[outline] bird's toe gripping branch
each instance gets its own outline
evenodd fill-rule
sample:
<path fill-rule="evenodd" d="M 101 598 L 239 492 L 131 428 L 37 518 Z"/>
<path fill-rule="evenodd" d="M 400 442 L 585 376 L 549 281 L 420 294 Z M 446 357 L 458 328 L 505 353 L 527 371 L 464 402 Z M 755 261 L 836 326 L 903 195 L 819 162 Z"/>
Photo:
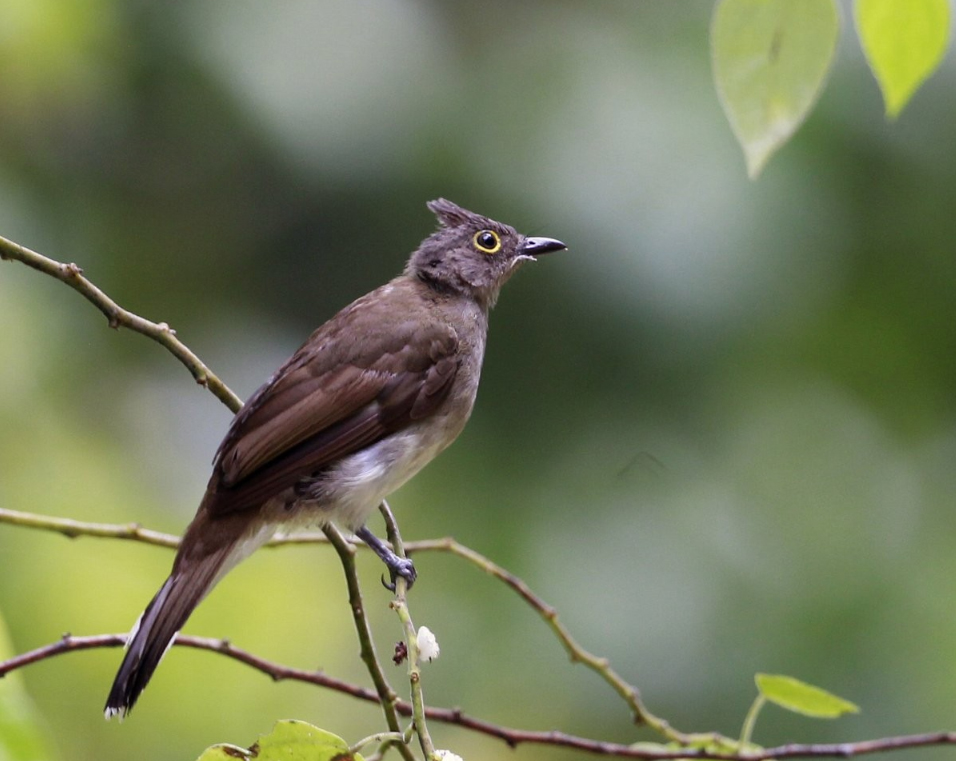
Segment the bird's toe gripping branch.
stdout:
<path fill-rule="evenodd" d="M 362 526 L 355 534 L 368 545 L 385 564 L 388 569 L 390 581 L 386 582 L 382 578 L 383 586 L 394 593 L 396 581 L 400 576 L 406 580 L 409 590 L 417 578 L 417 572 L 411 559 L 400 557 L 380 539 L 372 533 L 368 526 Z"/>

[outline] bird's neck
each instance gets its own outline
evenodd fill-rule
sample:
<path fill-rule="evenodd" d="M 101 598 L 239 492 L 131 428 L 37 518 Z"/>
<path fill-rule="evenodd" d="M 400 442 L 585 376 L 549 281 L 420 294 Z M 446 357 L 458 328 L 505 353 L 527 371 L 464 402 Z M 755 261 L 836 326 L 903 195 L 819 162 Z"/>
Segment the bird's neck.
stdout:
<path fill-rule="evenodd" d="M 464 298 L 475 302 L 486 315 L 495 304 L 500 289 L 496 288 L 492 289 L 478 288 L 468 284 L 450 282 L 446 279 L 436 277 L 433 273 L 426 270 L 417 270 L 413 276 L 439 297 Z"/>

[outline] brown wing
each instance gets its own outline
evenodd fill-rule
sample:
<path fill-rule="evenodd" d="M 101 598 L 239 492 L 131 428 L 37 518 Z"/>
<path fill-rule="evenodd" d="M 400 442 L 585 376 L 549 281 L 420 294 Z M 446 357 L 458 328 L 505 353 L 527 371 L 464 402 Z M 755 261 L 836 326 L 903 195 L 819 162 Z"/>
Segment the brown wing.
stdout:
<path fill-rule="evenodd" d="M 316 474 L 343 457 L 371 445 L 383 437 L 433 413 L 450 390 L 459 366 L 457 334 L 448 325 L 409 320 L 407 324 L 390 324 L 362 335 L 362 340 L 356 341 L 354 332 L 341 324 L 321 328 L 247 403 L 234 420 L 218 452 L 204 503 L 211 515 L 220 515 L 258 506 L 305 477 Z"/>

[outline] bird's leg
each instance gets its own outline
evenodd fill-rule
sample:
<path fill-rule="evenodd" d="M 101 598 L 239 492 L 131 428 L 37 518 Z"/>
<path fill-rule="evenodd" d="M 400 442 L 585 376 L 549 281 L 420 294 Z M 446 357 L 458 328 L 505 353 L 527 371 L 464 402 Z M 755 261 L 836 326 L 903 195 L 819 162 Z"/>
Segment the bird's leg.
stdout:
<path fill-rule="evenodd" d="M 383 585 L 391 591 L 395 592 L 395 581 L 399 576 L 405 579 L 410 590 L 418 575 L 411 559 L 400 557 L 387 546 L 385 542 L 374 535 L 368 527 L 363 525 L 355 533 L 384 562 L 389 571 L 390 583 L 385 585 L 383 578 Z"/>

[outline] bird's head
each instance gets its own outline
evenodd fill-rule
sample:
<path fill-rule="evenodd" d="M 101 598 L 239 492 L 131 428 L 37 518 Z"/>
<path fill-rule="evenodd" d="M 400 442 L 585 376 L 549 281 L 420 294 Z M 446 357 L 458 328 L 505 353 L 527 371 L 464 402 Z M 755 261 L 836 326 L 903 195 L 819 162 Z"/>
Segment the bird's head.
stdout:
<path fill-rule="evenodd" d="M 483 308 L 488 309 L 494 305 L 500 289 L 522 263 L 535 260 L 538 255 L 566 249 L 565 244 L 555 239 L 539 237 L 525 237 L 510 226 L 469 211 L 445 199 L 437 199 L 426 204 L 439 220 L 439 229 L 424 241 L 412 255 L 406 268 L 406 273 L 417 277 L 439 290 L 449 291 L 473 297 Z"/>

